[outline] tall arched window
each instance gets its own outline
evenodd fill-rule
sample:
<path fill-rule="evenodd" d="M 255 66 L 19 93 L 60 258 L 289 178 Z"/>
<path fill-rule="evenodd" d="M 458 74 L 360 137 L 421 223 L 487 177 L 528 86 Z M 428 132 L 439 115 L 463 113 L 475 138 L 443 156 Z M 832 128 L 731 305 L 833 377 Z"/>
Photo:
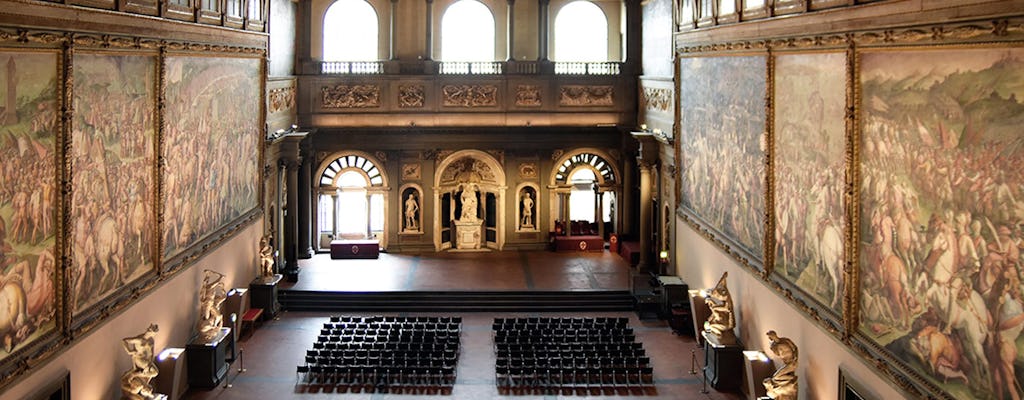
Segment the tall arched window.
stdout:
<path fill-rule="evenodd" d="M 489 8 L 477 0 L 460 0 L 449 6 L 442 17 L 441 26 L 441 61 L 495 61 L 495 20 Z"/>
<path fill-rule="evenodd" d="M 337 0 L 328 9 L 325 14 L 323 24 L 323 61 L 369 61 L 378 60 L 378 16 L 373 7 L 366 0 Z"/>
<path fill-rule="evenodd" d="M 339 157 L 324 167 L 319 180 L 319 192 L 317 221 L 321 240 L 321 248 L 326 248 L 331 239 L 356 239 L 380 237 L 384 230 L 385 222 L 385 212 L 384 208 L 386 187 L 381 171 L 374 162 L 360 155 L 351 154 Z"/>
<path fill-rule="evenodd" d="M 603 62 L 608 61 L 608 21 L 603 11 L 596 5 L 588 1 L 582 0 L 569 3 L 560 9 L 555 19 L 554 32 L 554 60 L 561 62 Z"/>

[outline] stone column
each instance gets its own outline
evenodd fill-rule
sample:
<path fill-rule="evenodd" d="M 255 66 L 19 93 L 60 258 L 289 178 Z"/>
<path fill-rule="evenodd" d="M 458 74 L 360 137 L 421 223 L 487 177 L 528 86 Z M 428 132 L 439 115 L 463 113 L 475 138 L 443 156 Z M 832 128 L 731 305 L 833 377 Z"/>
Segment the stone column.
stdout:
<path fill-rule="evenodd" d="M 304 145 L 298 173 L 298 186 L 296 187 L 298 194 L 297 212 L 298 224 L 298 258 L 303 259 L 311 258 L 315 253 L 311 243 L 314 236 L 314 230 L 312 227 L 311 200 L 312 181 L 311 177 L 312 171 L 312 151 Z"/>
<path fill-rule="evenodd" d="M 640 212 L 640 259 L 637 267 L 640 272 L 648 272 L 657 266 L 651 262 L 653 230 L 652 223 L 652 186 L 651 171 L 657 161 L 659 148 L 656 140 L 650 132 L 631 132 L 632 136 L 640 142 L 639 154 L 636 160 L 640 172 L 639 176 L 640 180 L 639 184 L 640 194 L 639 204 Z"/>
<path fill-rule="evenodd" d="M 625 11 L 626 37 L 625 36 L 626 44 L 625 48 L 626 52 L 623 61 L 634 66 L 637 74 L 640 74 L 642 46 L 642 19 L 641 0 L 624 0 Z"/>
<path fill-rule="evenodd" d="M 605 229 L 603 217 L 604 212 L 603 207 L 603 192 L 597 192 L 596 197 L 597 204 L 596 208 L 597 212 L 597 220 L 598 234 L 603 240 L 605 232 Z"/>
<path fill-rule="evenodd" d="M 283 167 L 285 178 L 284 208 L 280 211 L 284 214 L 282 232 L 283 230 L 282 247 L 285 259 L 284 272 L 290 282 L 297 281 L 299 270 L 297 259 L 299 251 L 299 233 L 300 205 L 299 196 L 300 186 L 299 171 L 301 166 L 300 143 L 306 136 L 308 132 L 296 132 L 279 137 L 272 145 L 278 148 L 276 152 L 279 156 L 278 164 Z"/>
<path fill-rule="evenodd" d="M 538 0 L 538 61 L 548 61 L 548 8 L 550 0 Z"/>
<path fill-rule="evenodd" d="M 398 0 L 391 0 L 390 4 L 389 33 L 389 60 L 393 61 L 397 60 L 396 49 L 397 20 L 397 6 Z"/>
<path fill-rule="evenodd" d="M 514 9 L 515 0 L 507 0 L 507 61 L 514 61 L 515 59 L 513 52 L 514 52 Z"/>
<path fill-rule="evenodd" d="M 366 207 L 367 205 L 366 212 L 367 212 L 366 217 L 367 217 L 366 222 L 366 239 L 372 239 L 372 222 L 370 216 L 370 211 L 372 207 L 371 202 L 372 204 L 372 195 L 369 191 L 366 194 Z"/>
<path fill-rule="evenodd" d="M 433 19 L 432 15 L 433 9 L 433 0 L 426 0 L 426 16 L 425 47 L 425 54 L 423 59 L 428 61 L 432 60 L 433 50 L 433 40 L 432 36 L 433 32 Z"/>

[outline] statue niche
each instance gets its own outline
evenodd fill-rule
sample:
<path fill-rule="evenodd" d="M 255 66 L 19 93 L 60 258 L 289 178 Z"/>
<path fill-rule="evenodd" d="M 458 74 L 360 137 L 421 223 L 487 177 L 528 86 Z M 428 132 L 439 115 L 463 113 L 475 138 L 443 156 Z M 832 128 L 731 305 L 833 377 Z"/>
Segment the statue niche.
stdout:
<path fill-rule="evenodd" d="M 434 227 L 439 240 L 436 244 L 438 250 L 448 249 L 468 251 L 487 248 L 500 249 L 503 241 L 501 224 L 506 220 L 503 199 L 505 177 L 501 164 L 492 154 L 477 150 L 460 150 L 442 158 L 437 167 L 434 195 L 438 224 Z M 514 216 L 509 222 L 519 225 Z M 514 200 L 519 201 L 516 192 L 512 192 Z M 419 205 L 422 210 L 423 204 L 422 200 Z"/>

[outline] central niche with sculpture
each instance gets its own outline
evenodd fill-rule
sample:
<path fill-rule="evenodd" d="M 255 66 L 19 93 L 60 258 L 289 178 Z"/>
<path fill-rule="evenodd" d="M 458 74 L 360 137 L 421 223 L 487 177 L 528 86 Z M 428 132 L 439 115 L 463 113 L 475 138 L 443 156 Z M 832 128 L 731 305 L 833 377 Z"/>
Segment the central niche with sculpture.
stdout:
<path fill-rule="evenodd" d="M 475 150 L 461 150 L 441 159 L 438 166 L 440 173 L 436 175 L 436 219 L 435 246 L 438 251 L 448 249 L 470 251 L 488 248 L 500 250 L 504 243 L 504 205 L 505 177 L 500 162 L 488 153 Z"/>

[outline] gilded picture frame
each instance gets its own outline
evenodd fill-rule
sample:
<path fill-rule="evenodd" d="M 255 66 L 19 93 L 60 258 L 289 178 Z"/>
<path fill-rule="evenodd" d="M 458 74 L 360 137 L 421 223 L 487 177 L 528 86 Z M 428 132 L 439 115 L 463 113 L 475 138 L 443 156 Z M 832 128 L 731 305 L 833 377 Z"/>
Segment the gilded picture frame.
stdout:
<path fill-rule="evenodd" d="M 730 79 L 680 79 L 678 109 L 680 113 L 680 131 L 679 182 L 681 190 L 677 212 L 684 220 L 743 264 L 763 274 L 771 267 L 765 264 L 766 244 L 764 233 L 766 229 L 767 175 L 767 106 L 768 56 L 764 53 L 749 53 L 710 57 L 679 57 L 680 76 L 730 76 Z M 756 193 L 749 197 L 743 193 Z"/>
<path fill-rule="evenodd" d="M 849 167 L 847 155 L 851 148 L 852 127 L 846 114 L 850 100 L 848 90 L 840 90 L 851 84 L 852 62 L 844 48 L 826 50 L 774 52 L 772 57 L 771 136 L 771 231 L 766 234 L 772 266 L 771 282 L 779 291 L 833 335 L 841 337 L 845 334 L 844 317 L 852 312 L 847 309 L 850 279 L 847 275 L 848 209 L 846 194 L 851 183 L 846 179 Z"/>
<path fill-rule="evenodd" d="M 7 40 L 0 34 L 0 98 L 4 105 L 0 114 L 0 131 L 5 132 L 0 140 L 0 150 L 4 155 L 0 203 L 0 292 L 5 304 L 19 305 L 0 322 L 0 336 L 4 351 L 0 352 L 0 389 L 30 369 L 31 362 L 51 356 L 59 350 L 67 320 L 63 300 L 65 285 L 60 275 L 61 261 L 66 253 L 66 233 L 63 215 L 66 205 L 57 189 L 66 177 L 65 147 L 67 132 L 59 112 L 66 104 L 66 52 L 58 48 L 50 47 L 37 36 L 26 45 Z"/>

